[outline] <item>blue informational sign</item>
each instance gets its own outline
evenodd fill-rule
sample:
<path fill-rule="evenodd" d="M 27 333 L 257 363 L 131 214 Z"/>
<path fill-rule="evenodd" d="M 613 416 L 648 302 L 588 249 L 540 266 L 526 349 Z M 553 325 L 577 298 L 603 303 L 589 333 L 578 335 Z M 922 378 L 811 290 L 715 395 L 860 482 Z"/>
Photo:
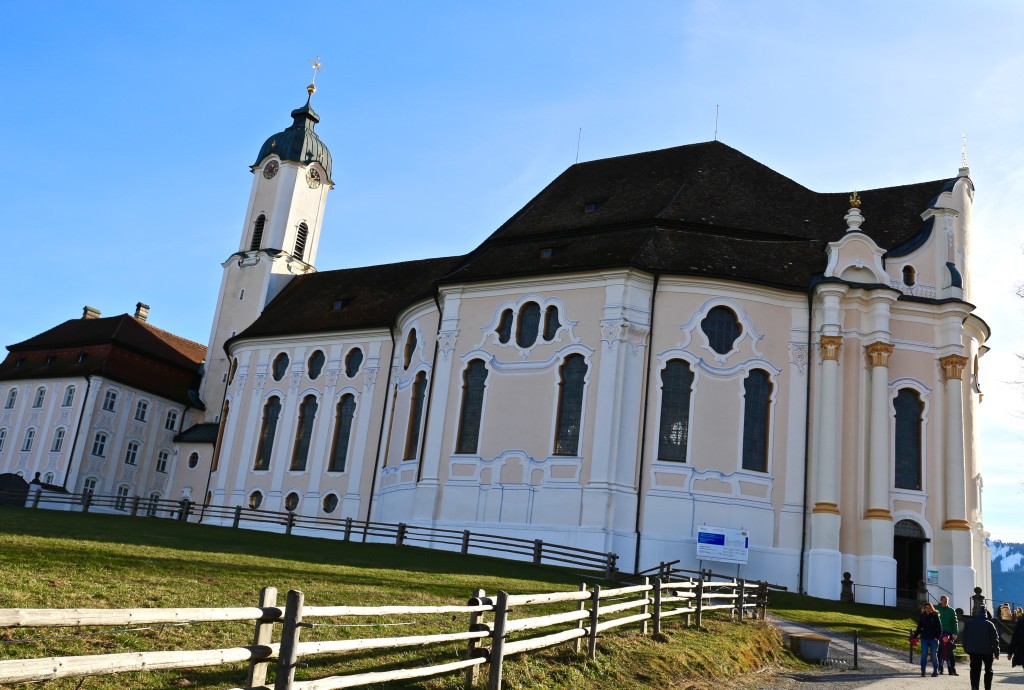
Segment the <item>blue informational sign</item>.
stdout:
<path fill-rule="evenodd" d="M 730 563 L 747 564 L 749 557 L 749 532 L 744 529 L 723 528 L 702 525 L 698 527 L 696 555 L 697 559 Z"/>

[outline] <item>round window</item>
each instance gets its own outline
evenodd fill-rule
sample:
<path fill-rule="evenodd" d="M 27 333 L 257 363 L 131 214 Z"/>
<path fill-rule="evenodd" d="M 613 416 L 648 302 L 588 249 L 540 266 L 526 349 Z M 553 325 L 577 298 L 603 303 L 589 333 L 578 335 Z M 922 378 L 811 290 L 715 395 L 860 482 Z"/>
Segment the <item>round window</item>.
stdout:
<path fill-rule="evenodd" d="M 187 463 L 189 469 L 194 469 L 198 466 L 200 458 L 198 452 L 192 452 L 189 456 Z"/>
<path fill-rule="evenodd" d="M 333 513 L 336 509 L 339 503 L 337 495 L 332 493 L 323 498 L 323 509 L 325 513 Z"/>
<path fill-rule="evenodd" d="M 295 510 L 299 503 L 299 496 L 296 492 L 292 492 L 287 495 L 285 502 L 285 509 L 290 512 Z"/>
<path fill-rule="evenodd" d="M 255 491 L 250 494 L 249 499 L 249 507 L 254 510 L 259 508 L 262 504 L 263 500 L 263 494 L 259 491 Z"/>

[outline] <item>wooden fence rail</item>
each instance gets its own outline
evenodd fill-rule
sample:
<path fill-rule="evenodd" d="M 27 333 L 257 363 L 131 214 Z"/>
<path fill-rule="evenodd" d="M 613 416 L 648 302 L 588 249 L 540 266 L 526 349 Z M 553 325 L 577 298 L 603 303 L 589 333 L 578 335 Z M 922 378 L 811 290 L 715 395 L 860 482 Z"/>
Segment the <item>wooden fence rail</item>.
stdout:
<path fill-rule="evenodd" d="M 0 661 L 0 684 L 127 672 L 216 666 L 229 663 L 250 662 L 245 687 L 251 690 L 328 690 L 465 671 L 467 689 L 479 683 L 479 668 L 488 665 L 488 690 L 501 690 L 504 659 L 574 641 L 579 652 L 585 639 L 589 658 L 595 658 L 601 633 L 618 627 L 640 624 L 645 634 L 651 622 L 654 634 L 660 634 L 664 618 L 685 614 L 700 623 L 702 614 L 711 611 L 728 611 L 734 620 L 764 616 L 768 587 L 767 583 L 722 579 L 707 571 L 683 581 L 646 580 L 643 584 L 612 588 L 582 585 L 578 591 L 510 595 L 504 591 L 490 596 L 478 588 L 464 605 L 418 606 L 305 606 L 302 591 L 289 591 L 284 609 L 277 606 L 277 591 L 269 587 L 261 591 L 258 607 L 195 609 L 0 609 L 0 628 L 96 626 L 193 622 L 251 621 L 256 625 L 252 645 L 223 649 L 180 651 L 156 651 Z M 299 660 L 319 655 L 401 648 L 424 648 L 468 642 L 463 659 L 444 663 L 332 676 L 315 680 L 295 680 L 296 669 L 307 664 Z M 309 620 L 421 615 L 468 614 L 469 628 L 445 633 L 335 640 L 302 641 L 302 630 L 317 625 Z M 274 685 L 266 684 L 269 667 L 274 666 Z M 570 610 L 550 612 L 550 606 L 570 605 Z M 278 642 L 272 642 L 275 627 L 280 629 Z M 549 610 L 529 611 L 538 605 Z"/>
<path fill-rule="evenodd" d="M 31 488 L 25 504 L 33 508 L 76 509 L 86 512 L 98 509 L 110 514 L 167 518 L 188 522 L 205 522 L 245 529 L 279 529 L 290 535 L 300 531 L 306 536 L 331 535 L 349 541 L 392 543 L 399 546 L 413 544 L 424 547 L 456 551 L 464 556 L 471 553 L 501 558 L 511 556 L 538 564 L 548 564 L 601 573 L 608 579 L 617 571 L 618 556 L 614 553 L 549 543 L 542 540 L 478 533 L 467 530 L 321 516 L 304 516 L 290 511 L 276 512 L 237 506 L 229 507 L 163 499 L 106 495 L 93 493 L 76 494 L 47 491 Z M 14 496 L 9 492 L 0 492 L 0 499 Z"/>

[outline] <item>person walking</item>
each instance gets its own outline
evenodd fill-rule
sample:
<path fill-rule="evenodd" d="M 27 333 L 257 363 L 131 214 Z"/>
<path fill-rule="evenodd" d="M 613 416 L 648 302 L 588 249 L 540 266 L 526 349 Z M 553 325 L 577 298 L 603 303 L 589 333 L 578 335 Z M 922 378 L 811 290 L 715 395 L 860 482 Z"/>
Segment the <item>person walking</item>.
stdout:
<path fill-rule="evenodd" d="M 940 639 L 939 668 L 939 673 L 943 674 L 943 660 L 945 660 L 949 674 L 954 676 L 958 674 L 955 668 L 955 658 L 954 651 L 959 631 L 957 616 L 955 610 L 949 606 L 948 596 L 942 595 L 936 608 L 940 619 L 942 631 L 942 635 Z"/>
<path fill-rule="evenodd" d="M 938 614 L 931 603 L 925 603 L 922 610 L 914 636 L 919 638 L 921 646 L 921 677 L 926 676 L 927 660 L 931 658 L 933 671 L 931 675 L 935 678 L 938 674 L 937 645 L 942 632 L 941 622 Z"/>
<path fill-rule="evenodd" d="M 962 640 L 962 644 L 970 659 L 970 680 L 972 690 L 980 690 L 981 669 L 983 664 L 985 669 L 984 684 L 985 690 L 990 690 L 992 686 L 993 673 L 992 668 L 993 658 L 999 659 L 999 636 L 988 612 L 982 605 L 974 610 L 973 616 L 965 624 Z"/>
<path fill-rule="evenodd" d="M 1008 658 L 1011 662 L 1011 668 L 1018 666 L 1024 666 L 1024 615 L 1018 615 L 1018 619 L 1012 636 L 1008 651 Z"/>

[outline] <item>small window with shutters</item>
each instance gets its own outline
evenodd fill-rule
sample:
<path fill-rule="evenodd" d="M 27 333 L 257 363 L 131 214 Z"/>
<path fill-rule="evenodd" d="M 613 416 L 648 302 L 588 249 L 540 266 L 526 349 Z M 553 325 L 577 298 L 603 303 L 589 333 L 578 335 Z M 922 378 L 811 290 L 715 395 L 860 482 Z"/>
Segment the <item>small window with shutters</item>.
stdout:
<path fill-rule="evenodd" d="M 262 214 L 258 216 L 255 222 L 250 247 L 250 251 L 252 251 L 260 249 L 266 221 L 266 216 Z"/>
<path fill-rule="evenodd" d="M 305 253 L 308 236 L 308 227 L 305 222 L 299 224 L 296 234 L 295 246 L 292 256 L 299 260 L 305 260 Z"/>

